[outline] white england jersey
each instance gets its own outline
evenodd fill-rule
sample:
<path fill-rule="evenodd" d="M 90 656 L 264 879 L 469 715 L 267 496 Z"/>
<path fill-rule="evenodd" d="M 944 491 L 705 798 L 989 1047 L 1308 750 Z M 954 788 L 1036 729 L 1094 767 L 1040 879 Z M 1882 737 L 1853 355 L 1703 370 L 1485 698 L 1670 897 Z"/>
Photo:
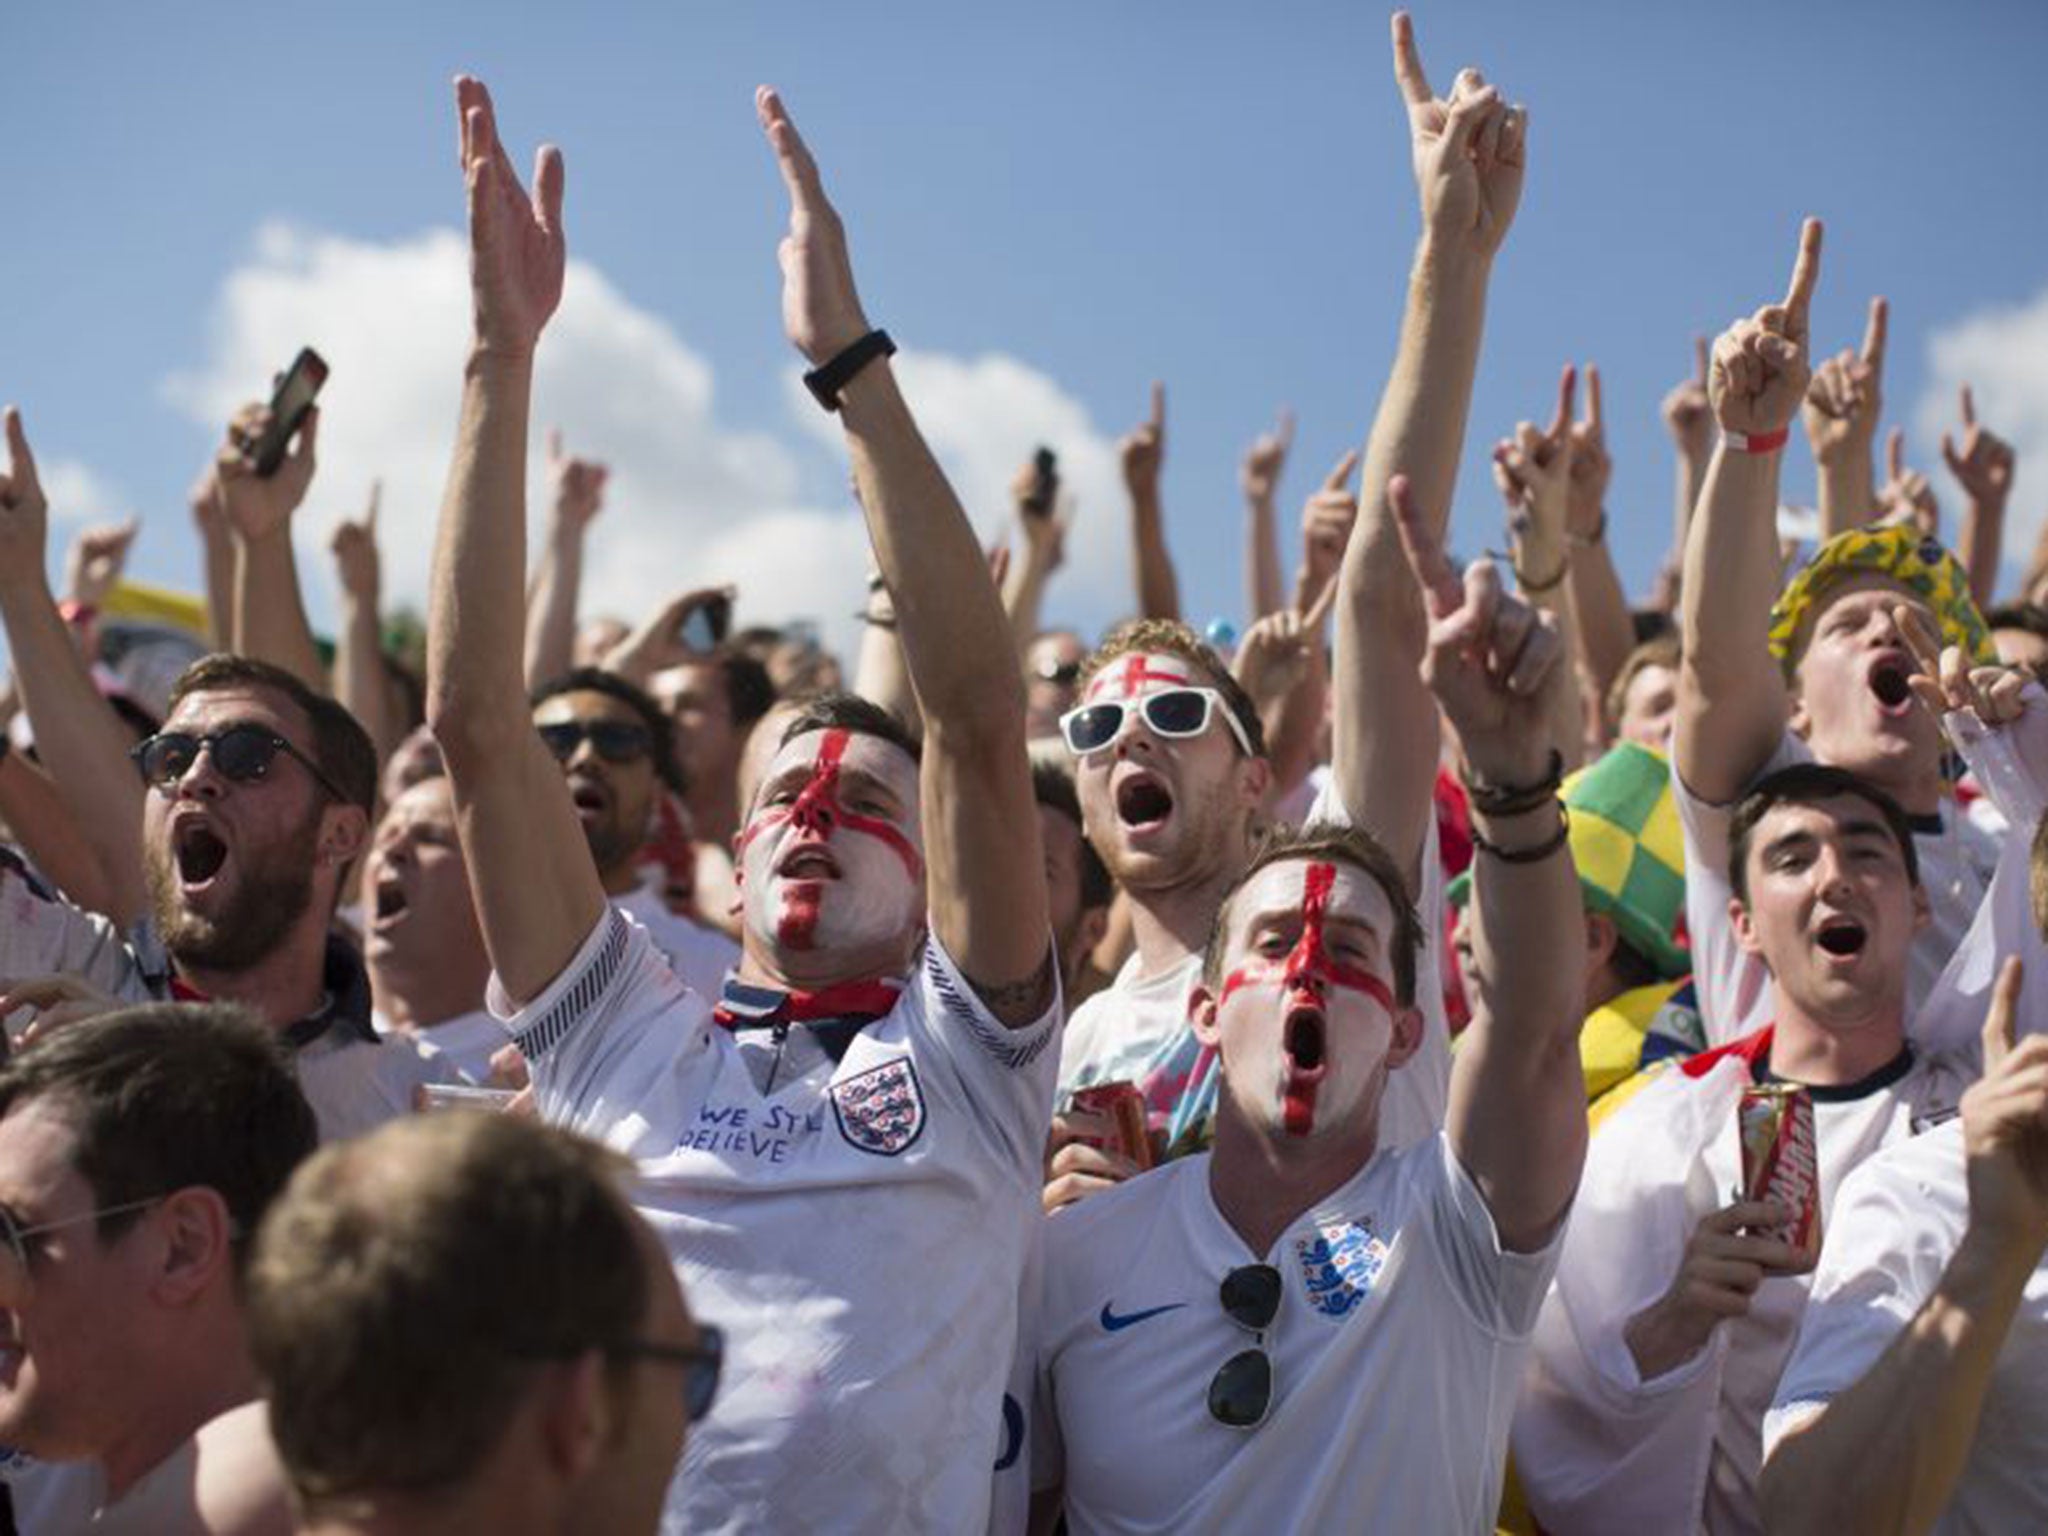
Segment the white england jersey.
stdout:
<path fill-rule="evenodd" d="M 1624 1337 L 1628 1321 L 1667 1293 L 1698 1220 L 1727 1203 L 1741 1179 L 1736 1107 L 1742 1090 L 1768 1058 L 1768 1032 L 1683 1065 L 1669 1066 L 1612 1114 L 1593 1136 L 1552 1292 L 1543 1305 L 1512 1437 L 1516 1464 L 1532 1512 L 1548 1529 L 1573 1532 L 1756 1530 L 1761 1426 L 1799 1327 L 1810 1276 L 1769 1276 L 1755 1293 L 1748 1316 L 1718 1326 L 1699 1354 L 1660 1376 L 1644 1381 Z M 1825 1244 L 1835 1242 L 1830 1208 L 1845 1177 L 1881 1147 L 1903 1140 L 1953 1106 L 1968 1082 L 1967 1068 L 1952 1058 L 1902 1060 L 1865 1083 L 1812 1091 Z"/>
<path fill-rule="evenodd" d="M 724 1380 L 712 1412 L 693 1429 L 664 1513 L 664 1531 L 971 1531 L 983 1526 L 1002 1433 L 1002 1395 L 1016 1327 L 1018 1279 L 1037 1212 L 1057 1048 L 1058 1003 L 1028 1028 L 1005 1029 L 933 939 L 893 1010 L 860 1033 L 831 1074 L 801 1073 L 764 1096 L 731 1033 L 713 1023 L 708 1003 L 686 990 L 642 928 L 609 910 L 556 981 L 508 1021 L 530 1064 L 543 1116 L 633 1156 L 642 1174 L 636 1202 L 673 1254 L 692 1312 L 729 1330 Z M 507 1001 L 494 978 L 491 1006 L 507 1017 Z"/>
<path fill-rule="evenodd" d="M 1035 1484 L 1062 1487 L 1072 1532 L 1492 1531 L 1501 1484 L 1508 1421 L 1531 1327 L 1555 1261 L 1557 1244 L 1533 1255 L 1503 1252 L 1483 1199 L 1441 1134 L 1399 1151 L 1380 1152 L 1351 1180 L 1293 1223 L 1265 1256 L 1252 1254 L 1216 1208 L 1209 1187 L 1210 1156 L 1186 1158 L 1047 1218 L 1032 1456 Z M 1252 1431 L 1226 1427 L 1209 1415 L 1206 1390 L 1215 1371 L 1254 1339 L 1222 1310 L 1218 1287 L 1231 1270 L 1263 1260 L 1282 1274 L 1283 1298 L 1262 1343 L 1272 1358 L 1274 1397 L 1266 1420 Z"/>
<path fill-rule="evenodd" d="M 1953 1256 L 1969 1219 L 1961 1121 L 1954 1121 L 1868 1161 L 1854 1173 L 1839 1195 L 1798 1341 L 1764 1426 L 1765 1450 L 1854 1384 L 1871 1368 L 1928 1299 Z M 2048 1529 L 2048 1266 L 2036 1266 L 1994 1365 L 1968 1460 L 1935 1530 L 1947 1536 L 1975 1533 L 1991 1536 Z"/>
<path fill-rule="evenodd" d="M 740 962 L 740 946 L 729 935 L 674 914 L 656 891 L 644 885 L 632 893 L 612 899 L 612 905 L 627 913 L 649 932 L 654 941 L 687 985 L 706 999 L 717 999 L 728 971 Z"/>

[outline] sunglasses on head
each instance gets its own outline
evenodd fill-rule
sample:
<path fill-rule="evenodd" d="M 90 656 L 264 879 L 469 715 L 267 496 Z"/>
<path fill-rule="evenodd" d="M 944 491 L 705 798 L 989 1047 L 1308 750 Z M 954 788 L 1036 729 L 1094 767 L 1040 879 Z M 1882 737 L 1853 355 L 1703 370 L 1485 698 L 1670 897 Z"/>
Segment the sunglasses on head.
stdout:
<path fill-rule="evenodd" d="M 162 731 L 135 745 L 130 754 L 148 785 L 170 791 L 186 777 L 203 750 L 209 753 L 215 770 L 232 782 L 249 783 L 263 781 L 279 751 L 299 762 L 333 798 L 347 804 L 350 799 L 313 760 L 272 729 L 252 723 L 241 723 L 204 735 L 181 731 Z"/>
<path fill-rule="evenodd" d="M 1159 689 L 1133 700 L 1110 700 L 1084 705 L 1060 717 L 1060 729 L 1070 752 L 1079 757 L 1109 746 L 1122 736 L 1134 711 L 1156 736 L 1173 739 L 1197 737 L 1209 727 L 1212 718 L 1218 711 L 1246 757 L 1254 755 L 1247 734 L 1218 691 L 1209 687 L 1181 686 Z"/>
<path fill-rule="evenodd" d="M 1230 1271 L 1221 1282 L 1219 1299 L 1226 1314 L 1234 1323 L 1258 1336 L 1254 1344 L 1225 1361 L 1210 1382 L 1207 1395 L 1208 1411 L 1217 1422 L 1232 1428 L 1253 1429 L 1263 1422 L 1270 1408 L 1273 1392 L 1272 1362 L 1264 1347 L 1264 1334 L 1276 1318 L 1282 1294 L 1282 1277 L 1277 1269 L 1267 1264 L 1250 1264 Z"/>
<path fill-rule="evenodd" d="M 649 755 L 652 744 L 647 727 L 635 722 L 599 719 L 565 721 L 540 725 L 538 729 L 543 742 L 559 761 L 566 762 L 574 756 L 580 744 L 587 739 L 602 759 L 613 764 L 633 763 Z"/>

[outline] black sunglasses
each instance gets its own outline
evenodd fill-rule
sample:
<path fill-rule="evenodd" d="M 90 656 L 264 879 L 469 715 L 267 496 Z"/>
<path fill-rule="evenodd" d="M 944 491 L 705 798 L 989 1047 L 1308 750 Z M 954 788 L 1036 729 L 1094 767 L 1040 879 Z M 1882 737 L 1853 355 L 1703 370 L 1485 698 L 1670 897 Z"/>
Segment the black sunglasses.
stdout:
<path fill-rule="evenodd" d="M 688 1346 L 666 1345 L 648 1341 L 630 1340 L 610 1348 L 607 1352 L 618 1357 L 652 1359 L 681 1366 L 683 1370 L 684 1401 L 689 1422 L 698 1422 L 711 1408 L 720 1379 L 724 1354 L 724 1336 L 722 1330 L 714 1325 L 698 1324 L 696 1343 Z"/>
<path fill-rule="evenodd" d="M 646 757 L 652 750 L 651 736 L 644 725 L 632 721 L 600 720 L 574 720 L 540 725 L 538 729 L 543 741 L 558 761 L 566 762 L 574 756 L 582 742 L 589 740 L 600 757 L 611 764 L 628 764 Z"/>
<path fill-rule="evenodd" d="M 1207 1400 L 1210 1416 L 1227 1427 L 1252 1430 L 1264 1421 L 1270 1408 L 1273 1391 L 1272 1361 L 1264 1348 L 1263 1335 L 1276 1318 L 1282 1295 L 1282 1277 L 1275 1267 L 1262 1263 L 1242 1266 L 1229 1272 L 1220 1283 L 1220 1300 L 1224 1311 L 1234 1323 L 1258 1336 L 1254 1345 L 1229 1358 L 1218 1370 L 1208 1387 Z"/>
<path fill-rule="evenodd" d="M 214 733 L 199 735 L 182 731 L 163 731 L 132 747 L 130 755 L 147 783 L 161 790 L 172 790 L 190 771 L 203 749 L 210 753 L 214 768 L 231 782 L 248 783 L 263 781 L 279 751 L 299 762 L 325 791 L 342 804 L 352 801 L 314 761 L 283 737 L 264 726 L 244 722 Z"/>

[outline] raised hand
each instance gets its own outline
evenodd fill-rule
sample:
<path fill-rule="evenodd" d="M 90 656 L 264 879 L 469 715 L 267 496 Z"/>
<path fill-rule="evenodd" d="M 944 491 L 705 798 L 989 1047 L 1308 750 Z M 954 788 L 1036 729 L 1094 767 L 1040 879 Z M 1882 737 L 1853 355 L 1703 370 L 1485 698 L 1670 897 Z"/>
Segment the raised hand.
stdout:
<path fill-rule="evenodd" d="M 1902 603 L 1891 610 L 1894 622 L 1915 657 L 1917 669 L 1908 681 L 1915 697 L 1938 718 L 1952 710 L 1972 710 L 1986 725 L 1999 726 L 2015 721 L 2024 710 L 2021 695 L 2030 675 L 2019 668 L 2003 666 L 1972 666 L 1960 646 L 1944 646 L 1923 611 Z"/>
<path fill-rule="evenodd" d="M 0 481 L 0 578 L 24 578 L 42 581 L 45 576 L 48 507 L 18 409 L 8 405 L 3 416 L 8 455 L 8 472 Z"/>
<path fill-rule="evenodd" d="M 1910 519 L 1923 535 L 1936 536 L 1939 530 L 1939 505 L 1927 476 L 1907 466 L 1904 460 L 1904 429 L 1894 427 L 1887 437 L 1887 482 L 1879 491 L 1877 497 L 1878 506 L 1885 517 L 1897 520 Z"/>
<path fill-rule="evenodd" d="M 604 488 L 609 474 L 608 466 L 602 462 L 565 454 L 560 429 L 550 429 L 547 445 L 547 471 L 552 490 L 553 515 L 558 527 L 581 533 L 602 509 Z"/>
<path fill-rule="evenodd" d="M 1307 499 L 1302 514 L 1303 566 L 1297 585 L 1297 610 L 1312 607 L 1314 599 L 1335 582 L 1359 512 L 1359 493 L 1350 484 L 1362 458 L 1355 448 L 1343 455 L 1321 486 Z"/>
<path fill-rule="evenodd" d="M 2018 1255 L 2037 1257 L 2048 1243 L 2048 1035 L 2034 1033 L 2015 1044 L 2015 1013 L 2022 976 L 2021 961 L 2016 957 L 2006 959 L 1996 982 L 1983 1031 L 1983 1076 L 1963 1096 L 1961 1104 L 1972 1234 L 1982 1233 L 2011 1246 Z"/>
<path fill-rule="evenodd" d="M 1392 19 L 1393 68 L 1409 112 L 1414 167 L 1427 237 L 1488 257 L 1498 249 L 1514 217 L 1524 181 L 1526 112 L 1520 105 L 1508 106 L 1476 69 L 1461 70 L 1447 99 L 1435 97 L 1426 77 L 1408 13 L 1396 12 Z"/>
<path fill-rule="evenodd" d="M 1561 373 L 1557 406 L 1549 429 L 1540 431 L 1528 421 L 1519 423 L 1513 436 L 1499 441 L 1494 450 L 1494 479 L 1509 508 L 1511 528 L 1518 542 L 1534 542 L 1547 559 L 1562 561 L 1569 520 L 1579 438 L 1572 420 L 1576 386 L 1576 370 L 1568 364 Z"/>
<path fill-rule="evenodd" d="M 1748 319 L 1739 319 L 1714 343 L 1708 388 L 1718 423 L 1726 431 L 1753 437 L 1773 435 L 1785 430 L 1807 395 L 1809 380 L 1808 346 L 1810 301 L 1817 281 L 1822 238 L 1821 222 L 1808 218 L 1802 228 L 1800 246 L 1787 296 L 1782 304 L 1764 306 Z"/>
<path fill-rule="evenodd" d="M 1528 604 L 1504 590 L 1492 560 L 1473 561 L 1460 578 L 1412 496 L 1406 476 L 1395 475 L 1387 491 L 1406 555 L 1425 602 L 1429 626 L 1422 675 L 1455 730 L 1472 771 L 1480 780 L 1497 784 L 1527 784 L 1549 769 L 1551 702 L 1547 693 L 1563 682 L 1562 645 L 1552 623 Z"/>
<path fill-rule="evenodd" d="M 1623 1333 L 1644 1380 L 1660 1377 L 1698 1354 L 1721 1322 L 1747 1316 L 1759 1286 L 1770 1276 L 1802 1274 L 1813 1268 L 1816 1256 L 1761 1232 L 1784 1224 L 1788 1213 L 1773 1203 L 1739 1201 L 1704 1216 L 1695 1227 L 1678 1270 L 1664 1296 L 1630 1320 Z"/>
<path fill-rule="evenodd" d="M 1152 384 L 1150 417 L 1118 442 L 1118 451 L 1126 485 L 1134 499 L 1144 500 L 1157 498 L 1166 440 L 1165 409 L 1165 390 L 1162 382 Z"/>
<path fill-rule="evenodd" d="M 1027 546 L 1041 571 L 1048 573 L 1058 569 L 1064 563 L 1064 541 L 1070 522 L 1069 514 L 1055 494 L 1053 504 L 1034 511 L 1037 500 L 1043 492 L 1039 467 L 1035 456 L 1019 469 L 1010 486 L 1015 521 Z"/>
<path fill-rule="evenodd" d="M 317 408 L 307 411 L 291 447 L 275 473 L 267 478 L 257 473 L 256 449 L 273 422 L 273 413 L 265 402 L 251 402 L 236 412 L 214 461 L 214 475 L 220 489 L 221 504 L 230 528 L 245 540 L 265 538 L 283 529 L 307 493 L 316 467 L 316 448 L 320 413 Z"/>
<path fill-rule="evenodd" d="M 226 533 L 225 514 L 222 504 L 220 484 L 210 459 L 187 491 L 188 506 L 197 529 L 204 538 Z"/>
<path fill-rule="evenodd" d="M 565 176 L 563 158 L 556 147 L 544 144 L 536 153 L 532 197 L 523 189 L 499 138 L 491 96 L 482 81 L 464 75 L 455 80 L 460 134 L 459 157 L 467 184 L 475 342 L 479 350 L 516 357 L 529 356 L 562 296 L 567 248 L 561 221 Z"/>
<path fill-rule="evenodd" d="M 1585 369 L 1587 410 L 1585 416 L 1570 425 L 1570 489 L 1567 526 L 1570 533 L 1586 540 L 1596 537 L 1601 527 L 1606 492 L 1612 475 L 1612 460 L 1605 446 L 1602 383 L 1597 365 L 1587 364 Z"/>
<path fill-rule="evenodd" d="M 1270 503 L 1274 497 L 1294 435 L 1295 419 L 1291 409 L 1282 408 L 1275 432 L 1261 434 L 1246 454 L 1241 464 L 1240 477 L 1241 487 L 1247 500 L 1256 503 Z"/>
<path fill-rule="evenodd" d="M 1966 382 L 1959 391 L 1964 437 L 1959 451 L 1951 435 L 1944 433 L 1941 446 L 1945 462 L 1973 504 L 1986 511 L 2003 510 L 2011 489 L 2015 467 L 2015 453 L 2009 444 L 1977 422 L 1971 388 Z"/>
<path fill-rule="evenodd" d="M 1888 326 L 1888 302 L 1881 296 L 1871 300 L 1864 341 L 1859 354 L 1845 350 L 1822 362 L 1812 377 L 1805 403 L 1804 424 L 1815 460 L 1825 464 L 1848 454 L 1870 454 L 1882 406 L 1882 378 Z"/>
<path fill-rule="evenodd" d="M 843 224 L 824 191 L 817 165 L 777 93 L 765 85 L 756 92 L 756 111 L 791 198 L 789 232 L 779 244 L 778 257 L 783 277 L 783 319 L 790 342 L 815 366 L 824 364 L 870 331 L 870 327 L 856 291 Z"/>
<path fill-rule="evenodd" d="M 365 514 L 361 521 L 343 520 L 336 525 L 330 543 L 342 589 L 353 602 L 374 612 L 379 603 L 381 568 L 376 532 L 381 500 L 381 480 L 374 480 Z"/>
<path fill-rule="evenodd" d="M 139 531 L 139 520 L 132 517 L 121 523 L 91 527 L 78 534 L 67 553 L 67 584 L 71 600 L 82 605 L 95 608 L 102 605 L 123 572 L 128 553 Z"/>
<path fill-rule="evenodd" d="M 1336 596 L 1335 582 L 1327 583 L 1306 610 L 1290 607 L 1262 616 L 1246 631 L 1232 660 L 1232 673 L 1262 714 L 1301 684 L 1308 675 L 1312 648 L 1319 643 L 1323 625 Z"/>
<path fill-rule="evenodd" d="M 1715 423 L 1708 390 L 1709 352 L 1706 338 L 1696 335 L 1694 342 L 1696 363 L 1695 374 L 1672 388 L 1664 398 L 1661 408 L 1663 418 L 1680 454 L 1690 460 L 1702 461 L 1711 453 Z"/>

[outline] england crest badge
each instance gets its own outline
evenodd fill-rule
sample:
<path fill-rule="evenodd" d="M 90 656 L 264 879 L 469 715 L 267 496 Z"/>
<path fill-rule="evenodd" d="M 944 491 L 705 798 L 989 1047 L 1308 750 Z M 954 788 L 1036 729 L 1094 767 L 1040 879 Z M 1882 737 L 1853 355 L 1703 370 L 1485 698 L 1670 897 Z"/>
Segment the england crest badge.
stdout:
<path fill-rule="evenodd" d="M 908 1057 L 900 1057 L 831 1085 L 829 1092 L 839 1128 L 846 1141 L 859 1150 L 881 1156 L 896 1156 L 910 1147 L 920 1137 L 925 1121 L 925 1106 L 916 1072 Z"/>
<path fill-rule="evenodd" d="M 1390 1255 L 1386 1243 L 1374 1234 L 1369 1221 L 1321 1223 L 1315 1236 L 1297 1239 L 1295 1246 L 1308 1298 L 1313 1308 L 1331 1318 L 1345 1318 L 1366 1299 Z"/>

